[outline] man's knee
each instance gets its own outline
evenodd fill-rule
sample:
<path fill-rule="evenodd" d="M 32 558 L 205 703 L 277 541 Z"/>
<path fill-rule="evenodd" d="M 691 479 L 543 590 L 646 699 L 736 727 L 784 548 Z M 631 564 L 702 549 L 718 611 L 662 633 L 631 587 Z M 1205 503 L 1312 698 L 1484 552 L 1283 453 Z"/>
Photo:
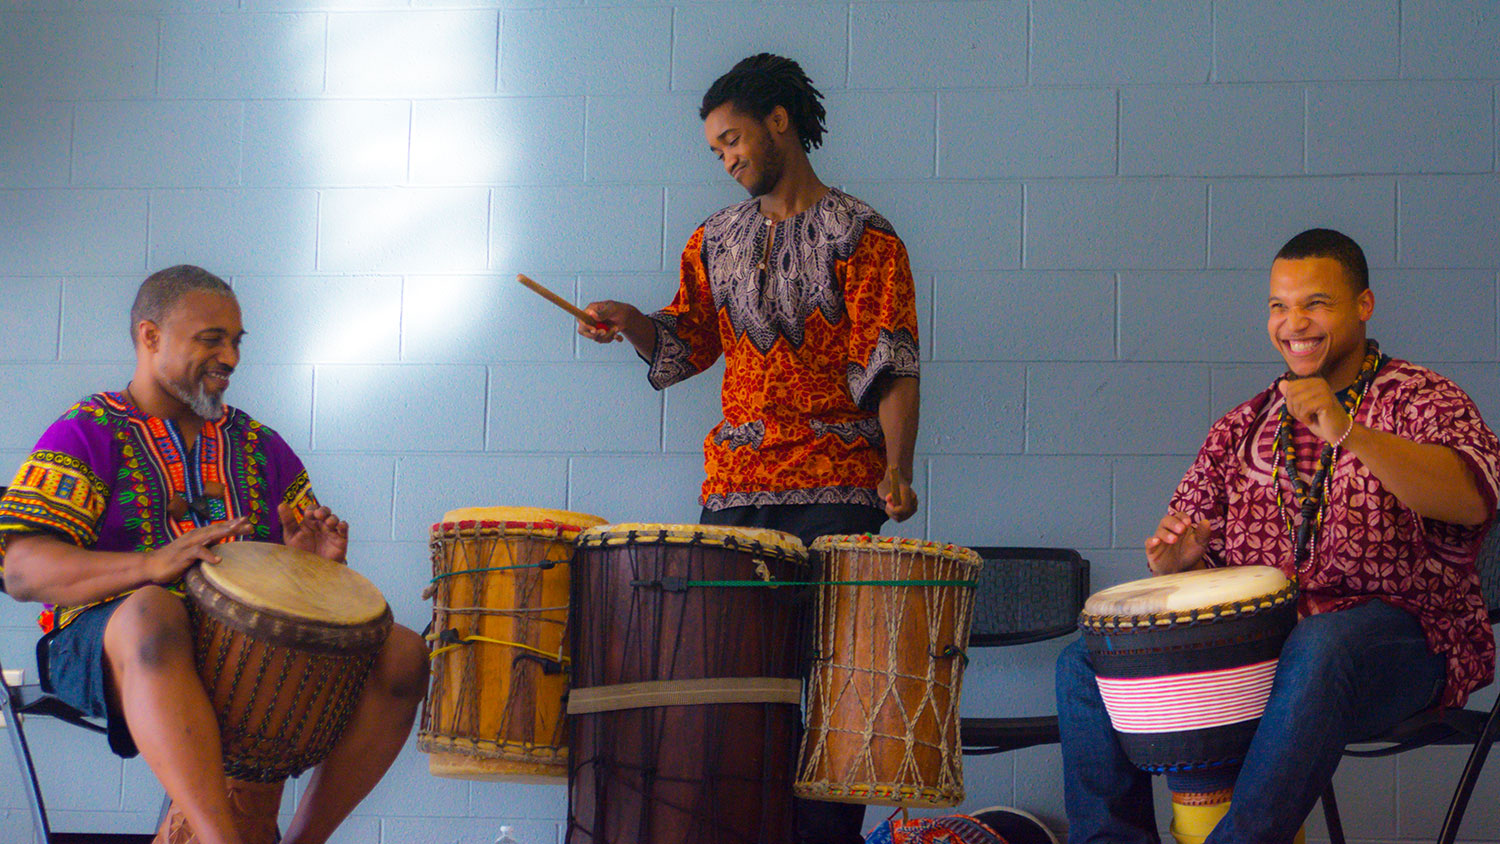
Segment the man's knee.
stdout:
<path fill-rule="evenodd" d="M 1071 643 L 1060 652 L 1055 667 L 1055 685 L 1060 697 L 1063 690 L 1083 681 L 1093 679 L 1094 673 L 1085 642 L 1080 638 Z"/>
<path fill-rule="evenodd" d="M 421 636 L 413 631 L 400 625 L 394 625 L 376 661 L 373 679 L 384 693 L 403 700 L 419 701 L 425 694 L 427 689 L 429 658 L 427 648 Z"/>
<path fill-rule="evenodd" d="M 111 616 L 104 633 L 104 650 L 113 665 L 124 668 L 134 667 L 155 670 L 179 660 L 192 661 L 193 638 L 188 613 L 181 599 L 161 587 L 147 586 L 127 596 Z"/>
<path fill-rule="evenodd" d="M 1357 650 L 1364 646 L 1341 635 L 1318 616 L 1311 616 L 1299 622 L 1287 639 L 1280 653 L 1272 696 L 1302 709 L 1312 706 L 1346 706 L 1353 700 L 1362 681 Z"/>
<path fill-rule="evenodd" d="M 1354 648 L 1360 644 L 1341 635 L 1331 614 L 1312 615 L 1300 621 L 1287 637 L 1279 657 L 1280 664 L 1295 666 L 1302 670 L 1319 671 L 1335 671 L 1344 674 L 1353 669 Z"/>

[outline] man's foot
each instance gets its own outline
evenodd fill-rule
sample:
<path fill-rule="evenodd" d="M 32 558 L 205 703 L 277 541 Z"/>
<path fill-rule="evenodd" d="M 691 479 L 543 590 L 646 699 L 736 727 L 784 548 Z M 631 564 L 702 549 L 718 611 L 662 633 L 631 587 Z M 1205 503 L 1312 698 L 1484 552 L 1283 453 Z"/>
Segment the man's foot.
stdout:
<path fill-rule="evenodd" d="M 229 800 L 236 830 L 244 844 L 278 844 L 281 836 L 277 821 L 284 783 L 255 783 L 229 778 L 226 782 Z M 152 844 L 197 844 L 200 840 L 193 832 L 185 816 L 174 802 L 171 806 Z"/>

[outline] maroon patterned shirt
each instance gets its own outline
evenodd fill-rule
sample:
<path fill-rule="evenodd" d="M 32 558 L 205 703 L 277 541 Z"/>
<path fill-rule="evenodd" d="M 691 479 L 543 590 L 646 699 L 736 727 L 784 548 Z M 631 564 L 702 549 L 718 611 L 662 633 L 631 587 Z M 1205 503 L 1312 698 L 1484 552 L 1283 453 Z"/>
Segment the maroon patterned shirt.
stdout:
<path fill-rule="evenodd" d="M 1448 706 L 1462 705 L 1470 692 L 1493 681 L 1496 651 L 1474 561 L 1489 524 L 1470 528 L 1421 517 L 1396 499 L 1355 456 L 1342 451 L 1331 471 L 1331 489 L 1322 529 L 1301 580 L 1301 616 L 1349 608 L 1377 598 L 1413 614 L 1421 622 L 1429 647 L 1447 661 L 1447 681 L 1441 703 Z M 1284 520 L 1299 521 L 1285 467 L 1280 474 L 1283 508 L 1280 512 L 1272 479 L 1275 436 L 1284 399 L 1273 385 L 1219 419 L 1175 493 L 1169 508 L 1212 523 L 1215 530 L 1208 549 L 1209 565 L 1272 565 L 1294 576 L 1293 545 Z M 1449 379 L 1415 364 L 1392 359 L 1377 374 L 1355 416 L 1361 424 L 1414 441 L 1450 446 L 1469 467 L 1492 513 L 1500 490 L 1500 444 L 1467 394 Z M 1305 480 L 1311 476 L 1321 443 L 1303 424 L 1294 422 L 1299 471 Z"/>

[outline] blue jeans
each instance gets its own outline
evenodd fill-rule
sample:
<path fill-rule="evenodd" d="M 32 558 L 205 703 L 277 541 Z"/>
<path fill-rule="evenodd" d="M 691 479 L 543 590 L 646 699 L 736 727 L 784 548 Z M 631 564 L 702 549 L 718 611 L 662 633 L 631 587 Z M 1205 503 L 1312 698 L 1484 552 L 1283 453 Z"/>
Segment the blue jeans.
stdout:
<path fill-rule="evenodd" d="M 1207 840 L 1212 844 L 1290 842 L 1331 779 L 1346 744 L 1377 734 L 1434 703 L 1445 681 L 1445 661 L 1429 651 L 1419 623 L 1408 613 L 1376 600 L 1354 608 L 1306 617 L 1295 626 L 1282 651 L 1269 700 L 1238 777 L 1231 808 Z M 1132 766 L 1119 745 L 1099 693 L 1086 646 L 1079 640 L 1064 650 L 1057 663 L 1056 684 L 1070 842 L 1158 842 L 1149 775 Z"/>

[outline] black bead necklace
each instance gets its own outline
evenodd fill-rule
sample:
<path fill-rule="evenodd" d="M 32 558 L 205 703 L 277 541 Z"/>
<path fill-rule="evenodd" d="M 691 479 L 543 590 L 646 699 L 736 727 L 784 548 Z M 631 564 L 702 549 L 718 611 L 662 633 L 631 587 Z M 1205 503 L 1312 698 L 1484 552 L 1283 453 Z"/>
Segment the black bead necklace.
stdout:
<path fill-rule="evenodd" d="M 1272 482 L 1277 494 L 1277 505 L 1295 550 L 1295 564 L 1299 574 L 1306 574 L 1311 564 L 1312 552 L 1321 529 L 1331 486 L 1331 468 L 1337 460 L 1338 448 L 1330 443 L 1323 444 L 1312 479 L 1305 482 L 1296 470 L 1296 448 L 1293 436 L 1294 419 L 1285 403 L 1280 410 L 1279 425 L 1273 448 L 1274 454 Z M 1367 340 L 1365 357 L 1354 383 L 1336 394 L 1352 422 L 1374 377 L 1388 359 L 1380 354 L 1378 344 L 1373 340 Z M 1279 475 L 1284 462 L 1301 521 L 1294 526 L 1283 496 Z"/>

